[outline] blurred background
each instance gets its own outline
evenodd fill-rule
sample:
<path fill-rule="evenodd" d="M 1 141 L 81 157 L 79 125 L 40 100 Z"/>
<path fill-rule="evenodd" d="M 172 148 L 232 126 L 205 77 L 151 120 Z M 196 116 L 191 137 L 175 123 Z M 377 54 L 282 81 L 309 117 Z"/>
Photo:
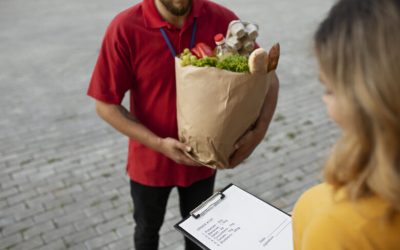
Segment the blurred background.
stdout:
<path fill-rule="evenodd" d="M 106 26 L 117 13 L 139 2 L 131 0 L 71 0 L 67 1 L 55 0 L 0 0 L 0 223 L 0 249 L 119 249 L 133 249 L 132 237 L 134 224 L 132 217 L 133 205 L 130 197 L 128 179 L 125 174 L 125 166 L 128 140 L 103 122 L 96 115 L 93 100 L 85 95 Z M 234 170 L 219 171 L 217 175 L 216 188 L 220 189 L 229 183 L 233 183 L 266 201 L 288 212 L 292 210 L 294 203 L 304 190 L 320 181 L 321 167 L 329 149 L 338 136 L 338 131 L 327 116 L 321 99 L 322 89 L 318 80 L 318 70 L 312 51 L 312 35 L 321 19 L 325 16 L 334 1 L 306 0 L 299 1 L 289 0 L 217 0 L 245 20 L 257 23 L 260 27 L 259 45 L 269 47 L 276 42 L 281 43 L 281 58 L 278 73 L 281 85 L 277 110 L 267 135 L 251 157 Z M 172 228 L 180 219 L 177 196 L 175 189 L 170 198 L 164 224 L 161 231 L 160 250 L 183 250 L 183 237 Z"/>

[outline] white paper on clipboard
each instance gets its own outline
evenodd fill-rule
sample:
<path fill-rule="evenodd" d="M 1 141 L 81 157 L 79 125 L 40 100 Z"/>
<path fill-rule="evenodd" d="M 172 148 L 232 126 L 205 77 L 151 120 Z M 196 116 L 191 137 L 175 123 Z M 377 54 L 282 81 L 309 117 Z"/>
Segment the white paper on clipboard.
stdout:
<path fill-rule="evenodd" d="M 222 191 L 215 194 L 193 211 L 189 217 L 176 224 L 175 228 L 180 231 L 204 249 L 217 250 L 242 250 L 246 249 L 257 250 L 292 250 L 293 246 L 291 217 L 286 213 L 263 201 L 234 185 L 230 184 Z"/>

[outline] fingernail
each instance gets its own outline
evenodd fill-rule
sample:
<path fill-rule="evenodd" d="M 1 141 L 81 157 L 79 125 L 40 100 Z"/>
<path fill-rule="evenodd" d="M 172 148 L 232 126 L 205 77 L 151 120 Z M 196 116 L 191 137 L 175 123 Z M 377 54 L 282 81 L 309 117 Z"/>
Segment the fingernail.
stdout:
<path fill-rule="evenodd" d="M 193 149 L 189 146 L 186 147 L 187 152 L 189 152 Z"/>

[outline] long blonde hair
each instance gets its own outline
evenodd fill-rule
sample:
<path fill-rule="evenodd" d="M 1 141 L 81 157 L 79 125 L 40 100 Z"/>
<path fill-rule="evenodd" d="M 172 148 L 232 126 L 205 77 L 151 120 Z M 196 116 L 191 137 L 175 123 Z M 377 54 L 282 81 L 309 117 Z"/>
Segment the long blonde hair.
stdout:
<path fill-rule="evenodd" d="M 333 151 L 326 163 L 324 174 L 326 181 L 338 189 L 345 188 L 353 200 L 371 195 L 377 195 L 389 202 L 392 212 L 400 212 L 400 0 L 341 0 L 333 7 L 328 16 L 321 24 L 314 37 L 317 56 L 322 71 L 329 80 L 333 83 L 332 87 L 336 96 L 346 109 L 346 118 L 351 127 L 348 133 L 344 133 L 334 147 Z"/>

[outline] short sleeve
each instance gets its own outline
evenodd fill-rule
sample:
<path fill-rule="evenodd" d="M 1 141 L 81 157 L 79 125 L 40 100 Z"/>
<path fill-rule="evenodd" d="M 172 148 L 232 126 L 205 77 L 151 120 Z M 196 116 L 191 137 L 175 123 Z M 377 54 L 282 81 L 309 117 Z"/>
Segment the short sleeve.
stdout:
<path fill-rule="evenodd" d="M 115 19 L 108 28 L 102 43 L 95 67 L 92 74 L 87 93 L 90 96 L 101 101 L 112 104 L 119 104 L 121 103 L 126 92 L 131 88 L 133 80 L 130 53 L 130 48 L 129 48 L 125 38 L 121 26 Z"/>

